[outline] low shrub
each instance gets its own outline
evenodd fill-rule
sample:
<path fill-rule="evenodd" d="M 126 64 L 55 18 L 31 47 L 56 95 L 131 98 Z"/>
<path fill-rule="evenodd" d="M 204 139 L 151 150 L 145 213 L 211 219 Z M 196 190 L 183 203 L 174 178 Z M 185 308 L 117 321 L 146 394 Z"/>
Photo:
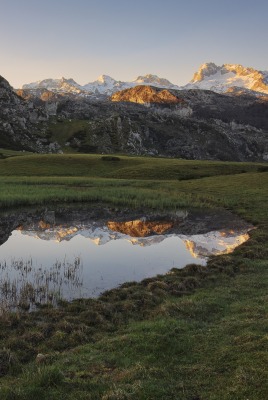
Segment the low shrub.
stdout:
<path fill-rule="evenodd" d="M 101 159 L 103 161 L 120 161 L 120 158 L 115 156 L 102 156 Z"/>

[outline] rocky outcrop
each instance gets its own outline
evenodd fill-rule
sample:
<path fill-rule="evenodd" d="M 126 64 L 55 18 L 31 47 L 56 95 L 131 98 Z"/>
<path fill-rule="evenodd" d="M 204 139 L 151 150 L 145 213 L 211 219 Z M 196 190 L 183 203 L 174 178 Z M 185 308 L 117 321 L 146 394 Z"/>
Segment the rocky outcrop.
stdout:
<path fill-rule="evenodd" d="M 51 147 L 50 144 L 45 137 L 46 125 L 48 119 L 48 115 L 44 107 L 35 105 L 32 101 L 26 101 L 13 91 L 12 87 L 9 84 L 3 77 L 0 77 L 0 147 L 21 150 L 26 149 L 40 152 L 49 151 Z"/>
<path fill-rule="evenodd" d="M 43 102 L 58 101 L 62 99 L 64 95 L 65 94 L 59 94 L 47 89 L 42 88 L 40 89 L 18 89 L 14 92 L 18 93 L 16 94 L 25 100 L 33 102 L 38 105 L 43 105 Z"/>
<path fill-rule="evenodd" d="M 161 89 L 149 86 L 141 85 L 143 86 L 138 86 L 118 92 L 111 96 L 111 101 L 124 102 L 132 102 L 142 104 L 162 104 L 169 105 L 169 104 L 176 105 L 174 104 L 186 105 L 186 103 L 183 99 L 179 97 L 179 92 L 172 93 L 172 91 L 165 89 Z"/>

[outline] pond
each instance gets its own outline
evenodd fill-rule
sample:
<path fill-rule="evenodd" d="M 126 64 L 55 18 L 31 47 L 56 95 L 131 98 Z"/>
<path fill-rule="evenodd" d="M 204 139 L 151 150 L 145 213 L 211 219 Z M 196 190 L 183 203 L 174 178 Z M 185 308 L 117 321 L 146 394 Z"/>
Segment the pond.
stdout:
<path fill-rule="evenodd" d="M 41 216 L 15 218 L 9 227 L 10 231 L 0 247 L 0 298 L 2 307 L 14 309 L 18 307 L 29 309 L 34 309 L 36 305 L 51 303 L 55 305 L 59 299 L 69 300 L 85 297 L 96 297 L 106 290 L 114 288 L 127 281 L 140 281 L 145 278 L 166 273 L 173 267 L 182 268 L 191 263 L 205 265 L 209 255 L 228 253 L 249 238 L 248 231 L 250 227 L 244 224 L 232 222 L 231 227 L 205 232 L 207 228 L 186 212 L 178 212 L 173 215 L 134 216 L 136 219 L 127 219 L 120 215 L 109 215 L 96 219 L 79 214 L 66 213 L 58 218 L 56 212 L 48 212 Z"/>

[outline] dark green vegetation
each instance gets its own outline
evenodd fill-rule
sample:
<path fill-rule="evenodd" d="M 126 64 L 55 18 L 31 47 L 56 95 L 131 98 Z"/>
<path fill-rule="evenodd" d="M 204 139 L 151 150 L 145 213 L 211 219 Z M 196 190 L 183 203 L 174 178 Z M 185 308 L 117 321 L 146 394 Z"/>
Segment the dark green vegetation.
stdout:
<path fill-rule="evenodd" d="M 106 162 L 99 156 L 70 155 L 34 156 L 0 159 L 0 201 L 3 206 L 38 204 L 56 201 L 102 201 L 111 205 L 174 209 L 185 206 L 227 207 L 258 226 L 251 234 L 251 239 L 230 255 L 211 258 L 207 267 L 189 266 L 183 270 L 173 270 L 170 274 L 146 280 L 138 284 L 130 283 L 104 294 L 97 300 L 85 300 L 62 304 L 58 309 L 45 308 L 35 313 L 2 313 L 0 320 L 0 376 L 0 400 L 63 399 L 90 399 L 117 400 L 121 399 L 244 400 L 262 400 L 267 398 L 268 388 L 267 370 L 268 354 L 267 320 L 268 254 L 268 215 L 266 207 L 268 200 L 268 173 L 264 164 L 206 162 L 126 157 L 119 156 L 120 160 Z M 34 360 L 38 352 L 46 355 L 39 365 Z"/>

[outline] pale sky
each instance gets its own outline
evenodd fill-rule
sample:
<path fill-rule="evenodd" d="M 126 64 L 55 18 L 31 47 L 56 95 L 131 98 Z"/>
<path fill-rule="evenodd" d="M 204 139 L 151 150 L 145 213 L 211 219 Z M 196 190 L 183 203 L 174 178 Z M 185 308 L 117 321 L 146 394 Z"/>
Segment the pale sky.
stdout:
<path fill-rule="evenodd" d="M 16 89 L 26 83 L 47 78 L 72 78 L 81 85 L 96 80 L 99 75 L 106 74 L 118 80 L 127 81 L 134 80 L 137 76 L 151 73 L 170 80 L 174 84 L 182 85 L 187 83 L 202 63 L 211 62 L 221 65 L 225 63 L 240 64 L 262 70 L 268 70 L 268 54 L 267 50 L 268 34 L 267 22 L 268 14 L 268 0 L 126 0 L 0 0 L 1 17 L 0 22 L 1 45 L 0 50 L 0 74 L 9 81 Z"/>

